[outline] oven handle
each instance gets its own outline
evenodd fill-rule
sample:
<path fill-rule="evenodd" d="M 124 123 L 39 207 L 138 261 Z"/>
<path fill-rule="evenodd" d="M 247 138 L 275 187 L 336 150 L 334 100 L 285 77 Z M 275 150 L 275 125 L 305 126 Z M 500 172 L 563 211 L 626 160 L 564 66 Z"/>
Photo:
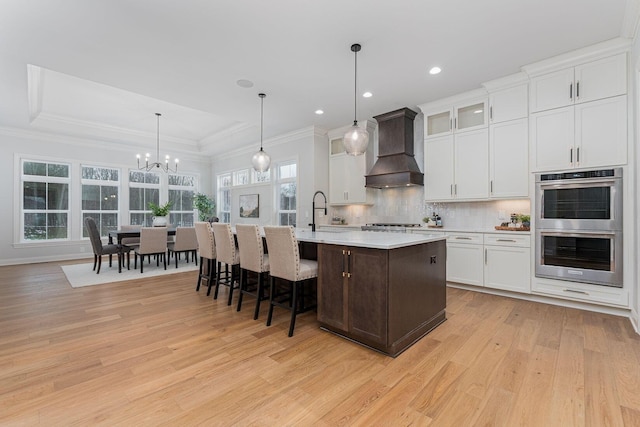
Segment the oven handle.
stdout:
<path fill-rule="evenodd" d="M 585 179 L 565 180 L 545 181 L 541 181 L 537 182 L 540 189 L 549 189 L 566 188 L 597 187 L 614 186 L 616 183 L 616 181 L 620 181 L 618 177 L 613 179 Z"/>
<path fill-rule="evenodd" d="M 618 231 L 598 231 L 600 232 L 586 231 L 586 232 L 574 230 L 562 231 L 551 231 L 542 229 L 541 231 L 539 228 L 538 233 L 541 236 L 564 237 L 583 237 L 600 238 L 604 237 L 611 238 L 615 236 L 621 232 Z"/>

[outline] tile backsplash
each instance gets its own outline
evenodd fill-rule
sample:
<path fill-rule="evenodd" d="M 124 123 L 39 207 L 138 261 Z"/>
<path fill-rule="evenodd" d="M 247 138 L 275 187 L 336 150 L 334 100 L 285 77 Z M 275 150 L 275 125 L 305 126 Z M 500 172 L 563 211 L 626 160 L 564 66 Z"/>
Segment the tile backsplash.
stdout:
<path fill-rule="evenodd" d="M 424 187 L 407 187 L 375 190 L 375 201 L 372 206 L 354 205 L 335 207 L 331 207 L 329 211 L 329 217 L 337 216 L 345 219 L 346 223 L 351 224 L 382 223 L 422 223 L 422 219 L 426 216 L 431 216 L 435 211 L 441 218 L 445 227 L 482 229 L 491 228 L 503 222 L 508 221 L 511 213 L 530 214 L 530 201 L 526 199 L 466 202 L 430 203 L 424 201 Z"/>

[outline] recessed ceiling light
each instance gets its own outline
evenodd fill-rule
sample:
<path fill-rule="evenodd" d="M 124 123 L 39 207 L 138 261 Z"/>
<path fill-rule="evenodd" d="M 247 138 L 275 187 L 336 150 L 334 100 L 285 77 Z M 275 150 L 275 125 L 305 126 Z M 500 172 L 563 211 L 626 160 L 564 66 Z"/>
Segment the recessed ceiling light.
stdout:
<path fill-rule="evenodd" d="M 237 81 L 237 85 L 244 88 L 250 88 L 254 86 L 254 84 L 252 81 L 244 79 L 241 79 Z"/>
<path fill-rule="evenodd" d="M 442 71 L 441 68 L 436 66 L 437 67 L 432 67 L 429 71 L 430 74 L 433 75 L 439 74 Z"/>
<path fill-rule="evenodd" d="M 324 111 L 320 109 L 316 110 L 315 113 L 316 115 L 320 115 L 324 114 Z"/>
<path fill-rule="evenodd" d="M 475 110 L 474 113 L 475 114 L 479 114 L 483 112 L 483 110 L 481 109 L 477 109 L 479 110 Z"/>
<path fill-rule="evenodd" d="M 368 92 L 364 92 L 362 96 L 365 98 L 369 98 L 372 97 L 372 93 L 367 91 Z"/>

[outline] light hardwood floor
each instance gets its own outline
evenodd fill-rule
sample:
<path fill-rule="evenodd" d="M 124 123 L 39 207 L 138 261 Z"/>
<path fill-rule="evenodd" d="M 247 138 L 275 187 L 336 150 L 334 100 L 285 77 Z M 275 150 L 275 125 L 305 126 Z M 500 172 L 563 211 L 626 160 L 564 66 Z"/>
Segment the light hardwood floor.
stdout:
<path fill-rule="evenodd" d="M 247 296 L 241 313 L 226 305 L 225 290 L 216 302 L 195 290 L 196 272 L 74 289 L 69 286 L 57 262 L 0 268 L 0 425 L 158 425 L 325 426 L 342 425 L 373 426 L 640 426 L 640 340 L 627 319 L 454 289 L 448 289 L 447 321 L 398 357 L 392 359 L 318 329 L 314 312 L 299 316 L 294 338 L 287 338 L 288 314 L 276 309 L 273 326 L 265 328 L 266 306 L 257 322 L 253 320 L 253 299 Z"/>

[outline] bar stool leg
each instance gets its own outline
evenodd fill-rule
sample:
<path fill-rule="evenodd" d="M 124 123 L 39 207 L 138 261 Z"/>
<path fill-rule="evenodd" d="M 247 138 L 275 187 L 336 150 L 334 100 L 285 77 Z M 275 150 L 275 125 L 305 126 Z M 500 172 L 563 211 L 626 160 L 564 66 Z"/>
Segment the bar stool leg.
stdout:
<path fill-rule="evenodd" d="M 293 336 L 293 332 L 294 330 L 297 311 L 297 307 L 298 303 L 297 300 L 298 288 L 301 282 L 294 282 L 292 283 L 293 287 L 293 292 L 292 296 L 293 302 L 292 300 L 291 317 L 289 331 L 288 336 L 291 337 Z"/>
<path fill-rule="evenodd" d="M 270 326 L 271 324 L 273 312 L 274 304 L 273 305 L 273 300 L 275 285 L 275 278 L 271 276 L 270 281 L 270 302 L 268 315 L 267 319 L 266 326 Z"/>

